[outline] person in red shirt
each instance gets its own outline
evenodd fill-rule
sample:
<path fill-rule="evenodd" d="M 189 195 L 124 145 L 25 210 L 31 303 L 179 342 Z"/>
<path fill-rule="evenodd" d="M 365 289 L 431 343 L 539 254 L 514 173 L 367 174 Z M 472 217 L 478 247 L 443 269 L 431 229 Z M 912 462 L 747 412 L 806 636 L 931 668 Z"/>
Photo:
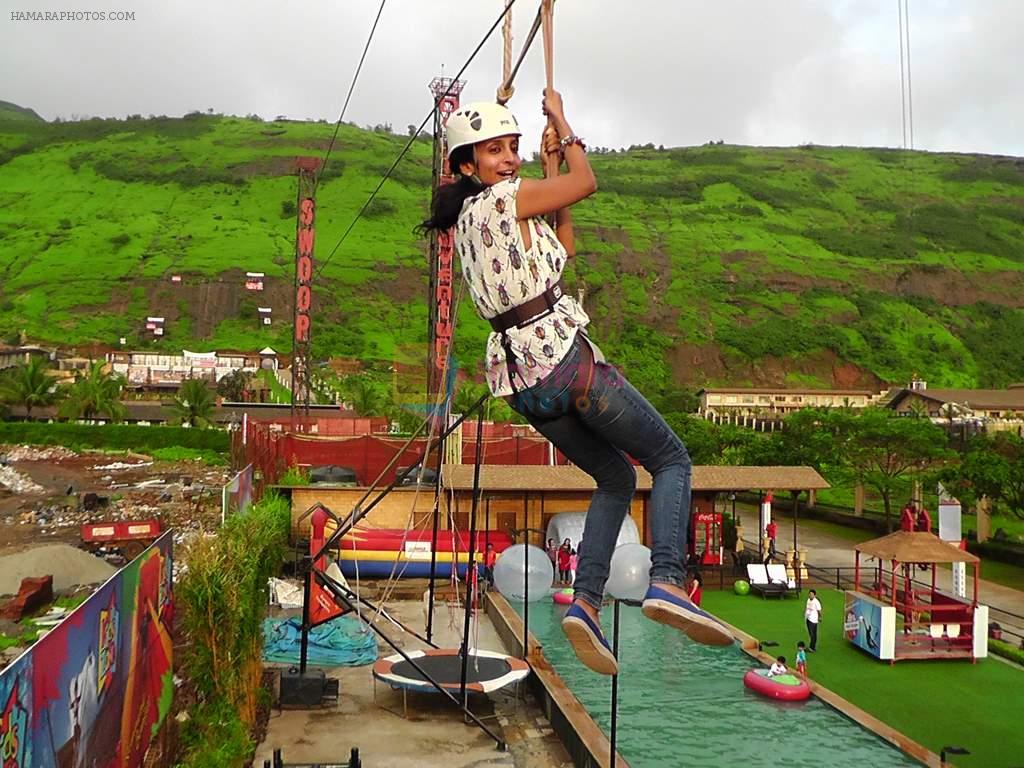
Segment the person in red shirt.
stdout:
<path fill-rule="evenodd" d="M 776 555 L 776 547 L 777 525 L 773 519 L 766 525 L 766 535 L 768 539 L 768 555 L 766 561 L 774 559 Z"/>
<path fill-rule="evenodd" d="M 558 562 L 559 578 L 560 582 L 565 583 L 570 582 L 571 574 L 571 558 L 573 551 L 570 539 L 566 538 L 558 551 Z"/>
<path fill-rule="evenodd" d="M 489 587 L 493 587 L 494 581 L 493 571 L 497 558 L 497 554 L 492 543 L 487 543 L 484 558 L 484 578 Z"/>
<path fill-rule="evenodd" d="M 692 603 L 698 606 L 701 606 L 702 592 L 702 578 L 699 571 L 694 571 L 691 577 L 691 581 L 688 590 L 688 595 Z"/>

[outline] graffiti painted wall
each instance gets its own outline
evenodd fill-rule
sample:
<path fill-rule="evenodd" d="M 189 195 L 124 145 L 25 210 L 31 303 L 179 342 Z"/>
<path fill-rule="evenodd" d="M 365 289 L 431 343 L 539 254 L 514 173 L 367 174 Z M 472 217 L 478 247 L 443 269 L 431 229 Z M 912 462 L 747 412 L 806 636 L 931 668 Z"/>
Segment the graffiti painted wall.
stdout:
<path fill-rule="evenodd" d="M 140 765 L 150 743 L 170 709 L 173 695 L 172 666 L 172 539 L 169 531 L 131 563 L 123 568 L 71 614 L 0 674 L 0 768 L 133 768 Z"/>

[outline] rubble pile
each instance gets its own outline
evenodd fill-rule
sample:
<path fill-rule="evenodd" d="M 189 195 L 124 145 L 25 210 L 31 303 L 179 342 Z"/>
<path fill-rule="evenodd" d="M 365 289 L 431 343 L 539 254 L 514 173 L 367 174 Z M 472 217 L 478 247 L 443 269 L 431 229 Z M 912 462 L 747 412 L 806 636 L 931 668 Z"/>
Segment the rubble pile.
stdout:
<path fill-rule="evenodd" d="M 98 471 L 113 471 L 133 469 L 150 466 L 154 463 L 151 461 L 142 461 L 134 463 L 120 462 L 115 462 L 105 465 L 97 465 L 91 468 Z"/>
<path fill-rule="evenodd" d="M 34 546 L 41 542 L 80 544 L 80 527 L 87 523 L 158 520 L 163 530 L 174 529 L 179 536 L 189 536 L 201 531 L 215 530 L 221 524 L 221 488 L 229 477 L 226 469 L 188 462 L 155 462 L 148 457 L 134 453 L 106 456 L 90 453 L 77 454 L 62 447 L 0 445 L 0 543 L 0 547 Z M 31 469 L 31 478 L 20 470 Z"/>
<path fill-rule="evenodd" d="M 76 456 L 75 452 L 61 446 L 39 446 L 18 445 L 14 446 L 0 446 L 0 457 L 4 457 L 8 462 L 27 461 L 55 461 Z"/>
<path fill-rule="evenodd" d="M 41 486 L 37 484 L 24 474 L 9 466 L 0 465 L 0 486 L 5 488 L 16 494 L 38 494 L 45 493 L 45 489 Z"/>

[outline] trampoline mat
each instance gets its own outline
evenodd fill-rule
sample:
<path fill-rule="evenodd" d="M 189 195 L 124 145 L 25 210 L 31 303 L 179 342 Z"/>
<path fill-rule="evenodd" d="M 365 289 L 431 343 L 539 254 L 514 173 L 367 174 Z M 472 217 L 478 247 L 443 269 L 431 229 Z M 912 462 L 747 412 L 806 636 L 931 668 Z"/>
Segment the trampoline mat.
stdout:
<path fill-rule="evenodd" d="M 441 685 L 460 684 L 462 669 L 462 657 L 456 654 L 423 656 L 415 659 L 416 664 Z M 467 664 L 466 679 L 468 684 L 485 682 L 498 679 L 510 673 L 512 668 L 506 659 L 471 655 Z M 426 682 L 425 678 L 407 661 L 403 660 L 394 664 L 390 672 L 393 675 Z"/>

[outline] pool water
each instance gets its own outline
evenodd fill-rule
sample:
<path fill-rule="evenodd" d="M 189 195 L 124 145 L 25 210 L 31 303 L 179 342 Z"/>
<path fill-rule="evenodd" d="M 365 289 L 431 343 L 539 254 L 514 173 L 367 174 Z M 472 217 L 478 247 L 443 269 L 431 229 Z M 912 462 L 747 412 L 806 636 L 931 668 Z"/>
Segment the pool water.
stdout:
<path fill-rule="evenodd" d="M 756 663 L 738 648 L 712 648 L 694 643 L 679 632 L 645 619 L 638 608 L 622 606 L 620 616 L 618 750 L 633 768 L 710 768 L 745 765 L 794 768 L 892 768 L 921 765 L 814 697 L 804 702 L 775 702 L 745 689 L 741 677 Z M 559 625 L 566 608 L 544 600 L 530 605 L 530 629 L 541 644 L 546 657 L 604 732 L 609 734 L 611 679 L 592 672 L 577 661 Z M 601 614 L 607 637 L 612 640 L 613 609 L 609 605 Z M 512 605 L 522 614 L 522 603 Z"/>

